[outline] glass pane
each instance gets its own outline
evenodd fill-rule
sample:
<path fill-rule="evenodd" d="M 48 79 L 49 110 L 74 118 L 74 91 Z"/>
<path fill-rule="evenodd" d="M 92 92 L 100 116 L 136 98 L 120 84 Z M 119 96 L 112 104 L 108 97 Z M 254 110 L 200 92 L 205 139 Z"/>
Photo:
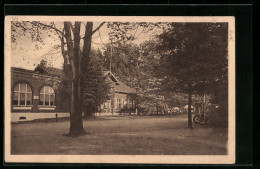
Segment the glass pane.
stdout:
<path fill-rule="evenodd" d="M 49 105 L 49 95 L 45 95 L 45 105 Z"/>
<path fill-rule="evenodd" d="M 45 93 L 49 93 L 49 86 L 45 86 Z"/>
<path fill-rule="evenodd" d="M 27 94 L 26 103 L 27 105 L 31 105 L 32 98 L 32 94 L 30 93 Z"/>
<path fill-rule="evenodd" d="M 13 100 L 18 100 L 18 92 L 14 92 Z"/>
<path fill-rule="evenodd" d="M 29 85 L 27 85 L 27 92 L 32 92 L 32 91 Z"/>
<path fill-rule="evenodd" d="M 13 99 L 13 105 L 18 105 L 18 93 L 16 92 L 14 92 Z"/>
<path fill-rule="evenodd" d="M 53 106 L 54 104 L 54 95 L 51 95 L 50 98 L 50 105 Z"/>
<path fill-rule="evenodd" d="M 14 91 L 19 91 L 19 84 L 18 84 L 14 87 Z"/>
<path fill-rule="evenodd" d="M 18 105 L 18 100 L 13 100 L 13 104 L 12 102 L 13 105 Z"/>
<path fill-rule="evenodd" d="M 49 88 L 49 92 L 50 94 L 54 93 L 54 91 L 50 86 Z"/>
<path fill-rule="evenodd" d="M 20 105 L 25 105 L 25 93 L 20 93 Z"/>
<path fill-rule="evenodd" d="M 25 93 L 20 93 L 20 100 L 25 100 Z"/>
<path fill-rule="evenodd" d="M 26 84 L 25 83 L 21 83 L 20 86 L 20 91 L 25 92 L 26 92 Z"/>
<path fill-rule="evenodd" d="M 54 95 L 51 95 L 50 98 L 51 101 L 54 102 Z"/>
<path fill-rule="evenodd" d="M 40 94 L 40 103 L 38 104 L 43 105 L 44 99 L 44 95 L 42 94 Z"/>

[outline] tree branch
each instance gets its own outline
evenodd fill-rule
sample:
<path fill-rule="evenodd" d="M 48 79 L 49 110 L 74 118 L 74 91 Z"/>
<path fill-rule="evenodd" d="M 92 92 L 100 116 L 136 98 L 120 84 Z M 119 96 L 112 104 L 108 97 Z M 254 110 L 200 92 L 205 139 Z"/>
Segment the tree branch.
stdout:
<path fill-rule="evenodd" d="M 63 34 L 63 32 L 55 27 L 48 25 L 38 22 L 34 22 L 36 21 L 30 23 L 32 23 L 32 24 L 36 23 L 42 26 L 47 27 L 53 29 L 58 33 Z"/>
<path fill-rule="evenodd" d="M 106 22 L 102 22 L 96 29 L 92 31 L 92 35 L 102 27 Z"/>
<path fill-rule="evenodd" d="M 64 47 L 65 45 L 64 38 L 63 34 L 64 36 L 64 30 L 63 28 L 63 33 L 61 39 L 61 47 L 62 55 L 64 59 L 64 66 L 69 63 L 69 59 L 67 53 L 65 51 Z"/>
<path fill-rule="evenodd" d="M 67 47 L 69 59 L 72 70 L 73 78 L 74 79 L 76 75 L 75 72 L 76 68 L 75 67 L 75 63 L 73 51 L 73 44 L 71 36 L 70 22 L 64 22 L 65 38 L 67 43 Z"/>

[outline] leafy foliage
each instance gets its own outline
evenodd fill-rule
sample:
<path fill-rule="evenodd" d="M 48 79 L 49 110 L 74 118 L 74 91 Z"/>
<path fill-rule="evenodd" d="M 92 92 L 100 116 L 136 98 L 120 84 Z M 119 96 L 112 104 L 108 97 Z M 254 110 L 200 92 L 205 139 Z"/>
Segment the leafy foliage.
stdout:
<path fill-rule="evenodd" d="M 91 53 L 89 65 L 87 68 L 88 73 L 84 74 L 83 94 L 83 101 L 86 105 L 88 108 L 88 106 L 95 107 L 100 105 L 109 99 L 110 84 L 109 83 L 103 73 L 104 70 L 100 62 L 100 60 L 98 60 L 98 52 L 93 50 L 92 49 Z"/>
<path fill-rule="evenodd" d="M 105 67 L 109 71 L 110 61 L 111 59 L 111 70 L 118 78 L 119 76 L 119 80 L 128 85 L 131 87 L 136 87 L 137 85 L 137 81 L 138 81 L 136 76 L 137 74 L 137 64 L 139 56 L 139 47 L 136 45 L 132 43 L 124 43 L 120 44 L 117 44 L 119 45 L 113 47 L 113 51 L 112 58 L 111 57 L 111 48 L 109 45 L 104 53 L 103 62 L 103 67 Z"/>
<path fill-rule="evenodd" d="M 191 93 L 206 93 L 211 94 L 216 97 L 219 93 L 223 101 L 227 103 L 227 72 L 228 68 L 227 53 L 227 29 L 227 23 L 172 23 L 171 26 L 160 35 L 158 37 L 157 49 L 161 57 L 160 64 L 161 68 L 157 75 L 166 77 L 164 79 L 163 88 L 174 91 L 181 91 L 187 93 L 189 96 L 189 106 L 191 106 L 192 100 Z M 190 108 L 189 111 L 189 125 L 191 128 L 191 123 Z"/>
<path fill-rule="evenodd" d="M 158 23 L 148 22 L 108 22 L 107 24 L 107 28 L 111 28 L 112 31 L 109 33 L 110 39 L 115 45 L 120 44 L 126 42 L 132 41 L 133 40 L 138 39 L 139 36 L 144 33 L 148 33 L 153 30 L 158 28 L 163 30 L 167 28 L 169 24 L 170 23 L 156 22 Z M 139 28 L 141 28 L 141 31 L 139 31 Z"/>
<path fill-rule="evenodd" d="M 170 75 L 166 84 L 177 82 L 172 86 L 178 86 L 177 90 L 183 90 L 188 82 L 192 83 L 194 92 L 200 92 L 198 93 L 209 92 L 216 86 L 216 82 L 220 80 L 226 80 L 227 74 L 227 24 L 223 23 L 176 23 L 172 23 L 170 28 L 158 37 L 160 41 L 157 46 L 160 52 L 162 61 L 161 64 L 162 69 L 161 74 Z"/>
<path fill-rule="evenodd" d="M 101 61 L 102 56 L 99 50 L 92 49 L 91 52 L 90 56 L 90 60 L 86 70 L 88 72 L 86 73 L 83 72 L 84 79 L 83 88 L 83 102 L 87 109 L 82 111 L 88 111 L 85 113 L 93 113 L 89 111 L 93 111 L 96 110 L 98 106 L 105 102 L 109 98 L 110 84 L 107 80 L 103 73 L 104 72 L 104 68 L 102 66 Z M 68 102 L 71 97 L 71 92 L 70 81 L 71 79 L 64 74 L 61 78 L 61 82 L 59 86 L 60 92 L 63 95 L 64 101 Z"/>

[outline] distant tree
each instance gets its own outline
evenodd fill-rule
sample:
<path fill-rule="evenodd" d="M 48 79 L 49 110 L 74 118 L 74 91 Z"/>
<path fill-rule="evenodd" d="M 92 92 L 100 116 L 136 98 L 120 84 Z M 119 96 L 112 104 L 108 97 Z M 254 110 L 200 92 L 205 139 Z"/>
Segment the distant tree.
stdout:
<path fill-rule="evenodd" d="M 95 111 L 96 111 L 98 106 L 105 102 L 105 101 L 110 98 L 108 97 L 110 89 L 110 85 L 105 76 L 104 75 L 104 70 L 105 70 L 102 66 L 102 60 L 101 62 L 102 54 L 100 50 L 98 50 L 92 49 L 90 53 L 90 58 L 89 65 L 87 71 L 87 73 L 83 73 L 84 79 L 83 91 L 83 95 L 82 99 L 83 99 L 84 108 L 81 110 L 85 112 L 85 115 L 89 115 Z M 66 75 L 61 77 L 61 81 L 59 87 L 60 92 L 65 100 L 62 102 L 66 102 L 70 101 L 71 96 L 71 92 L 69 86 L 69 80 Z"/>
<path fill-rule="evenodd" d="M 111 70 L 119 79 L 119 80 L 128 85 L 132 87 L 136 87 L 137 79 L 136 77 L 137 71 L 136 67 L 137 65 L 139 55 L 139 50 L 140 50 L 139 46 L 130 42 L 126 43 L 121 43 L 114 45 L 113 46 L 112 58 L 111 55 L 111 48 L 110 44 L 109 44 L 104 52 L 104 58 L 103 66 L 108 70 L 110 70 L 110 63 L 111 65 Z"/>
<path fill-rule="evenodd" d="M 219 83 L 223 83 L 223 88 L 225 88 L 227 84 L 223 81 L 227 81 L 227 46 L 227 23 L 172 23 L 170 27 L 158 36 L 157 48 L 156 49 L 161 56 L 158 74 L 165 79 L 163 84 L 165 89 L 176 91 L 180 91 L 188 94 L 188 126 L 192 128 L 191 112 L 192 98 L 192 94 L 197 93 L 212 93 Z M 226 92 L 223 96 L 227 96 Z"/>
<path fill-rule="evenodd" d="M 94 112 L 92 111 L 96 111 L 98 107 L 109 99 L 110 85 L 110 84 L 107 80 L 107 79 L 104 75 L 104 71 L 105 69 L 103 68 L 99 57 L 102 57 L 99 52 L 99 51 L 92 50 L 91 53 L 91 57 L 89 65 L 87 71 L 89 73 L 83 74 L 85 75 L 84 79 L 83 100 L 83 101 L 86 106 L 86 111 L 85 109 L 86 114 L 89 114 Z"/>

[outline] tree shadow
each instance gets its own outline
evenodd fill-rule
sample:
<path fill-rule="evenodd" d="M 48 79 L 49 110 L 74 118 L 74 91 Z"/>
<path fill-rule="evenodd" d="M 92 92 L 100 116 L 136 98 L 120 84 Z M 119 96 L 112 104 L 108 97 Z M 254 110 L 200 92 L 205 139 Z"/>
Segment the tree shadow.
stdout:
<path fill-rule="evenodd" d="M 89 132 L 85 132 L 79 135 L 74 136 L 76 135 L 70 135 L 69 133 L 63 134 L 62 135 L 62 136 L 76 138 L 74 137 L 86 136 L 84 135 L 89 135 L 93 134 Z"/>

